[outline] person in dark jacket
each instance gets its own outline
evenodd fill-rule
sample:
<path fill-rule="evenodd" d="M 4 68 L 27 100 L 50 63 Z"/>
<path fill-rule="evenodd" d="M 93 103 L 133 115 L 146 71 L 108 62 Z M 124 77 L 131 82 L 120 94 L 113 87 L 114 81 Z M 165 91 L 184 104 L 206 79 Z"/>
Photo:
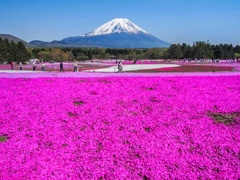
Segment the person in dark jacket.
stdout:
<path fill-rule="evenodd" d="M 64 71 L 63 67 L 63 63 L 61 61 L 60 66 L 60 72 L 63 72 Z"/>
<path fill-rule="evenodd" d="M 36 64 L 35 61 L 32 65 L 33 69 L 34 72 L 36 69 Z"/>

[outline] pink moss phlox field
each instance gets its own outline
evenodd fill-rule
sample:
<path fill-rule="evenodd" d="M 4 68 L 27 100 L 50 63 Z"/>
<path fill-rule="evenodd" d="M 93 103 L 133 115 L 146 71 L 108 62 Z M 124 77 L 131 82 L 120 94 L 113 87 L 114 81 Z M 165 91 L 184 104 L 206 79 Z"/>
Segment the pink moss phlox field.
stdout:
<path fill-rule="evenodd" d="M 202 76 L 186 77 L 120 77 L 56 78 L 52 77 L 44 78 L 0 78 L 1 101 L 0 106 L 0 137 L 6 137 L 6 142 L 0 142 L 0 179 L 6 180 L 11 179 L 23 180 L 28 179 L 158 179 L 236 179 L 240 177 L 240 121 L 239 117 L 240 107 L 240 76 L 218 76 L 212 77 Z M 229 124 L 220 123 L 216 121 L 209 115 L 210 113 L 227 114 L 233 114 L 236 122 Z"/>

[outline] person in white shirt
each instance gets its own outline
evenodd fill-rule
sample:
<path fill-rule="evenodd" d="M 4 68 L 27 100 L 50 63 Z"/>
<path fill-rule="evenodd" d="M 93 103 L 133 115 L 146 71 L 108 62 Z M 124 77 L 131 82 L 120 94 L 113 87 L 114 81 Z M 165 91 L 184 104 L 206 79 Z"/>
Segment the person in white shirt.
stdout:
<path fill-rule="evenodd" d="M 19 63 L 20 70 L 22 70 L 22 62 Z"/>
<path fill-rule="evenodd" d="M 78 70 L 78 65 L 76 60 L 73 65 L 74 67 L 74 72 L 77 72 Z"/>

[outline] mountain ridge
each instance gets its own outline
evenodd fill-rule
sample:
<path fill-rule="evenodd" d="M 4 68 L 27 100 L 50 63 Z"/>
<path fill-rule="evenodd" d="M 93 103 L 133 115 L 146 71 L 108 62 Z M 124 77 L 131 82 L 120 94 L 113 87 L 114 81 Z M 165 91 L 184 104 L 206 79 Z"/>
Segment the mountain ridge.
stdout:
<path fill-rule="evenodd" d="M 6 39 L 5 38 L 9 40 L 9 41 L 13 41 L 15 43 L 21 42 L 27 47 L 33 47 L 33 45 L 15 36 L 10 34 L 0 34 L 0 36 L 2 39 Z"/>

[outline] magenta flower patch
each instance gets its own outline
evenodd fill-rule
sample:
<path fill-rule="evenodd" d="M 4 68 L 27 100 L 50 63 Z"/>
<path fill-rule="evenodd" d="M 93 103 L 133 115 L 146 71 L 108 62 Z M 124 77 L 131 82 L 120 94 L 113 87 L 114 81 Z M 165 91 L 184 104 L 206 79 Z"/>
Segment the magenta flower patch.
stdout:
<path fill-rule="evenodd" d="M 0 78 L 0 164 L 0 179 L 96 179 L 238 179 L 240 175 L 240 91 L 240 77 L 236 76 L 202 76 L 166 77 L 148 76 L 127 77 L 121 76 L 117 77 L 93 77 L 77 78 L 65 77 L 56 78 L 52 77 L 28 78 Z"/>

